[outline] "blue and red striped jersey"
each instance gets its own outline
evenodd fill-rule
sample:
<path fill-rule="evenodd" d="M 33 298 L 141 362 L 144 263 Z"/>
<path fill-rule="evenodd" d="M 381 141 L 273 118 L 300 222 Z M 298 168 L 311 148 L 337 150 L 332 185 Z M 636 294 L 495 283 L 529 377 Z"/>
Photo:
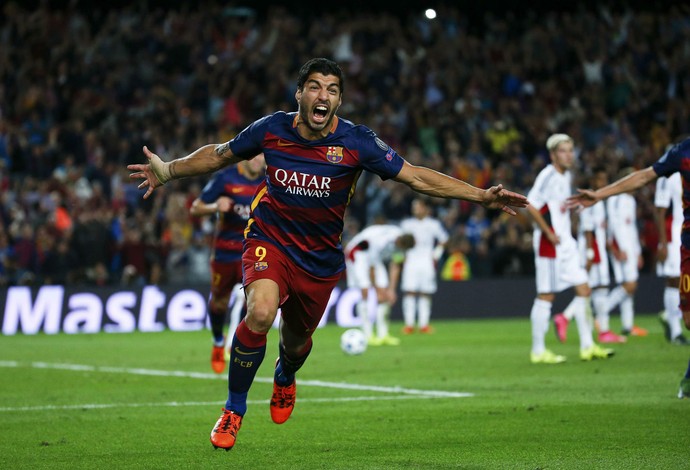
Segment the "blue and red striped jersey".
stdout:
<path fill-rule="evenodd" d="M 247 159 L 264 152 L 267 168 L 267 178 L 262 183 L 252 204 L 252 212 L 245 237 L 262 239 L 274 244 L 281 249 L 299 266 L 314 276 L 328 277 L 343 271 L 345 266 L 341 242 L 344 215 L 362 171 L 366 170 L 375 173 L 385 180 L 397 176 L 404 163 L 403 158 L 377 137 L 370 128 L 336 117 L 328 136 L 322 139 L 311 141 L 301 137 L 296 129 L 297 113 L 287 113 L 280 111 L 255 121 L 229 142 L 232 153 L 241 158 Z"/>
<path fill-rule="evenodd" d="M 669 176 L 676 172 L 681 173 L 682 185 L 682 202 L 684 219 L 681 234 L 681 243 L 686 249 L 690 249 L 690 138 L 687 138 L 682 141 L 674 145 L 665 152 L 663 156 L 652 165 L 653 169 L 658 176 Z"/>
<path fill-rule="evenodd" d="M 211 259 L 220 262 L 240 261 L 242 253 L 242 244 L 244 237 L 244 231 L 250 216 L 250 205 L 257 188 L 265 177 L 262 175 L 255 179 L 250 179 L 239 166 L 233 166 L 214 174 L 202 191 L 199 197 L 201 201 L 207 204 L 214 203 L 220 196 L 228 196 L 234 203 L 230 212 L 220 213 L 217 216 Z"/>

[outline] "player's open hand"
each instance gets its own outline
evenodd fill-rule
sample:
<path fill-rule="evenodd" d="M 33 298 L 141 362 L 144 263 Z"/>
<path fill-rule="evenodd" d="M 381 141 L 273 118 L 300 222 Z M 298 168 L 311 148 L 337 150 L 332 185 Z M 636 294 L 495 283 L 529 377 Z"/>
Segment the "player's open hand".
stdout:
<path fill-rule="evenodd" d="M 580 209 L 590 207 L 595 204 L 599 200 L 596 195 L 596 191 L 589 189 L 577 189 L 577 194 L 572 195 L 567 199 L 565 204 L 567 209 Z"/>
<path fill-rule="evenodd" d="M 143 151 L 149 162 L 148 164 L 131 164 L 126 167 L 134 172 L 129 175 L 133 179 L 144 179 L 138 187 L 139 189 L 148 188 L 143 197 L 145 200 L 149 197 L 155 188 L 164 184 L 171 179 L 169 163 L 163 162 L 157 155 L 153 153 L 144 145 Z"/>
<path fill-rule="evenodd" d="M 499 209 L 511 215 L 517 215 L 513 207 L 518 208 L 522 208 L 527 207 L 528 203 L 527 198 L 523 195 L 504 189 L 501 183 L 484 191 L 484 198 L 482 202 L 483 206 L 489 209 Z"/>

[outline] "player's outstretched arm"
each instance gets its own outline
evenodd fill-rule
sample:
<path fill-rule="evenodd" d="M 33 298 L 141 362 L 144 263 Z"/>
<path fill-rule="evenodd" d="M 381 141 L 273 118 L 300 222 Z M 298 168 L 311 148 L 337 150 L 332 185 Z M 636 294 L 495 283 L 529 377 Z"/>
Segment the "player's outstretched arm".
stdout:
<path fill-rule="evenodd" d="M 522 208 L 528 205 L 527 198 L 523 195 L 504 189 L 501 184 L 487 189 L 478 188 L 463 181 L 425 167 L 412 165 L 406 162 L 394 180 L 410 186 L 415 191 L 431 196 L 465 200 L 478 203 L 489 209 L 499 209 L 511 215 L 516 215 L 514 208 Z"/>
<path fill-rule="evenodd" d="M 131 164 L 126 167 L 132 171 L 130 178 L 143 180 L 139 186 L 140 189 L 147 188 L 144 199 L 148 198 L 156 187 L 161 186 L 170 180 L 211 173 L 231 164 L 237 163 L 241 160 L 233 155 L 227 144 L 209 144 L 198 149 L 187 156 L 166 163 L 157 155 L 144 146 L 143 151 L 148 161 L 146 164 Z"/>
<path fill-rule="evenodd" d="M 656 179 L 658 176 L 651 166 L 644 169 L 638 170 L 606 186 L 595 191 L 590 189 L 578 189 L 576 194 L 572 195 L 567 199 L 566 204 L 570 209 L 578 206 L 589 207 L 599 201 L 615 195 L 633 191 Z"/>

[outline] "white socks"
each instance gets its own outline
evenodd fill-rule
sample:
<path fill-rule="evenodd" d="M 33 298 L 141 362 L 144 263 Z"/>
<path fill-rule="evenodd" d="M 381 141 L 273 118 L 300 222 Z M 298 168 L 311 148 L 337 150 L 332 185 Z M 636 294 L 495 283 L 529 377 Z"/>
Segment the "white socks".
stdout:
<path fill-rule="evenodd" d="M 606 332 L 610 330 L 608 300 L 608 293 L 606 288 L 597 288 L 592 291 L 592 304 L 596 319 L 599 325 L 599 331 Z"/>
<path fill-rule="evenodd" d="M 402 309 L 405 326 L 414 328 L 416 319 L 419 328 L 423 328 L 429 325 L 431 312 L 431 297 L 427 295 L 419 295 L 418 297 L 414 295 L 404 295 L 402 301 Z"/>
<path fill-rule="evenodd" d="M 431 309 L 431 300 L 430 296 L 424 295 L 420 295 L 418 299 L 418 322 L 420 329 L 428 326 L 430 321 Z"/>
<path fill-rule="evenodd" d="M 535 354 L 542 354 L 545 350 L 545 335 L 548 330 L 550 317 L 551 315 L 552 303 L 547 301 L 536 298 L 534 301 L 530 316 L 532 333 L 532 348 L 531 352 Z"/>
<path fill-rule="evenodd" d="M 573 306 L 573 316 L 576 322 L 578 333 L 580 340 L 580 349 L 589 349 L 593 344 L 592 331 L 592 327 L 587 319 L 586 310 L 587 303 L 591 301 L 589 297 L 575 296 L 571 303 Z"/>
<path fill-rule="evenodd" d="M 633 329 L 634 323 L 634 307 L 633 296 L 627 293 L 625 295 L 620 303 L 621 321 L 622 329 L 625 331 L 629 331 Z"/>
<path fill-rule="evenodd" d="M 377 308 L 376 322 L 377 330 L 377 338 L 384 338 L 389 335 L 388 324 L 388 318 L 390 311 L 390 303 L 380 303 Z"/>
<path fill-rule="evenodd" d="M 413 295 L 404 295 L 402 301 L 402 310 L 405 326 L 414 328 L 415 324 L 417 301 L 416 297 Z"/>
<path fill-rule="evenodd" d="M 545 337 L 549 327 L 552 307 L 552 303 L 541 299 L 535 299 L 530 316 L 532 332 L 532 353 L 536 354 L 540 354 L 544 352 L 546 348 L 545 343 Z M 580 349 L 589 349 L 593 344 L 592 331 L 591 326 L 587 319 L 586 312 L 586 305 L 590 301 L 589 297 L 575 296 L 568 307 L 576 323 L 580 340 Z"/>
<path fill-rule="evenodd" d="M 357 316 L 361 321 L 363 331 L 366 337 L 369 338 L 373 335 L 372 326 L 369 318 L 368 305 L 368 299 L 362 299 L 357 302 L 355 309 Z"/>
<path fill-rule="evenodd" d="M 607 309 L 609 313 L 617 306 L 622 302 L 624 298 L 628 295 L 622 285 L 620 285 L 611 290 L 607 298 Z"/>

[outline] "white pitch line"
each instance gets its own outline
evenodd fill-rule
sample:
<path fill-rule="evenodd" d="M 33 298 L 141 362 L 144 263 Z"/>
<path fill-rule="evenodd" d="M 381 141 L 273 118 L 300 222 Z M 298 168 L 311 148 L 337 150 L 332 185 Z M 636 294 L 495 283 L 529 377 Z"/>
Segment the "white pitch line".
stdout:
<path fill-rule="evenodd" d="M 308 385 L 327 388 L 333 388 L 355 390 L 374 391 L 388 393 L 396 393 L 434 397 L 445 397 L 452 398 L 471 397 L 475 394 L 466 392 L 456 392 L 429 390 L 410 389 L 399 387 L 390 387 L 363 385 L 346 383 L 326 382 L 315 380 L 308 380 L 306 381 L 299 381 L 299 385 Z"/>
<path fill-rule="evenodd" d="M 118 408 L 170 407 L 209 406 L 224 406 L 224 402 L 213 401 L 215 402 L 174 402 L 152 403 L 123 403 L 101 404 L 59 405 L 27 406 L 9 407 L 0 407 L 0 412 L 50 411 L 61 410 L 111 409 Z M 371 401 L 400 400 L 432 399 L 436 397 L 425 395 L 392 395 L 390 396 L 372 396 L 329 398 L 300 398 L 299 403 L 327 403 Z M 270 400 L 248 400 L 246 404 L 253 405 L 260 405 L 269 404 Z"/>
<path fill-rule="evenodd" d="M 208 373 L 181 371 L 172 371 L 136 368 L 130 368 L 59 363 L 31 362 L 30 367 L 42 369 L 58 369 L 62 370 L 129 374 L 165 377 L 179 377 L 201 379 L 226 379 L 225 375 Z M 388 393 L 439 398 L 458 398 L 473 397 L 474 393 L 431 390 L 409 389 L 401 387 L 388 387 L 314 380 L 300 380 L 299 385 L 308 386 Z M 21 367 L 21 364 L 15 361 L 0 361 L 0 367 Z M 273 378 L 265 378 L 257 377 L 254 381 L 265 383 L 273 383 Z"/>

